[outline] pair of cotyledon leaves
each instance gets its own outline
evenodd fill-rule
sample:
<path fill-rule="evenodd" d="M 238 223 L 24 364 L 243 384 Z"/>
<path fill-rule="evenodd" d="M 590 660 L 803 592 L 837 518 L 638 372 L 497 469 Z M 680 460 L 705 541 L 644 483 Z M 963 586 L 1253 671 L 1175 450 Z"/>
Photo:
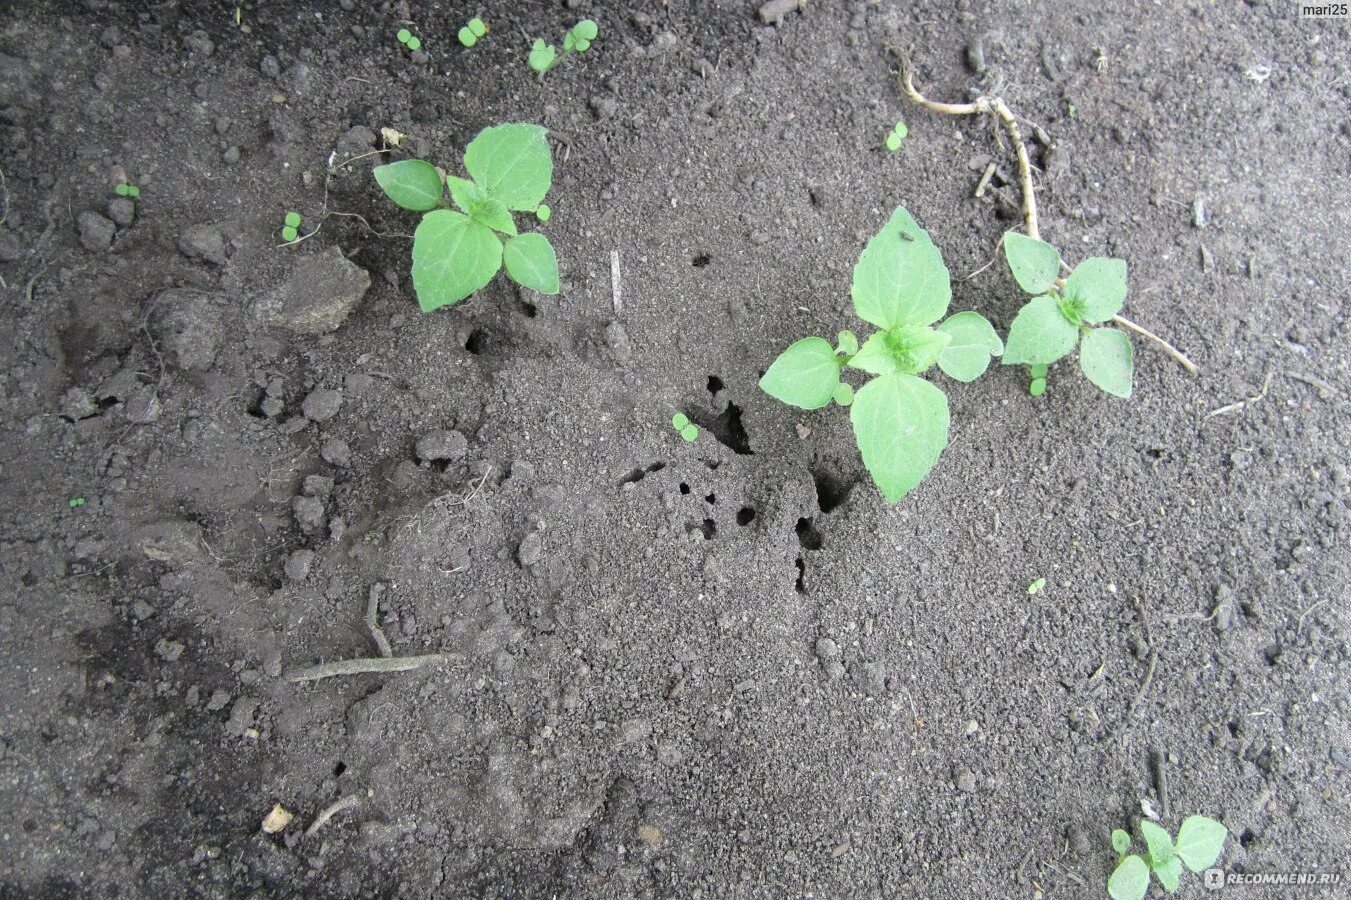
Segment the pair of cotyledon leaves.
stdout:
<path fill-rule="evenodd" d="M 931 469 L 948 442 L 949 408 L 943 391 L 917 376 L 935 364 L 953 379 L 969 382 L 979 377 L 1004 347 L 990 323 L 976 312 L 961 312 L 932 327 L 946 314 L 951 300 L 951 277 L 933 241 L 904 208 L 897 208 L 885 226 L 870 240 L 854 267 L 851 295 L 857 316 L 880 328 L 859 347 L 852 333 L 842 332 L 837 348 L 817 336 L 795 342 L 776 359 L 759 382 L 762 389 L 785 403 L 807 409 L 823 408 L 833 400 L 851 406 L 851 423 L 864 463 L 887 501 L 894 503 L 916 486 Z M 875 376 L 854 394 L 840 380 L 841 368 L 847 365 Z"/>
<path fill-rule="evenodd" d="M 509 276 L 521 285 L 550 295 L 560 292 L 556 253 L 546 237 L 536 232 L 518 233 L 512 212 L 537 212 L 552 182 L 552 158 L 544 127 L 514 123 L 489 127 L 478 134 L 465 149 L 464 166 L 473 180 L 445 176 L 424 160 L 410 159 L 376 167 L 373 174 L 381 187 L 398 206 L 425 213 L 415 233 L 412 254 L 412 280 L 422 310 L 427 311 L 459 302 L 486 285 L 504 265 Z M 445 208 L 446 188 L 458 210 Z"/>
<path fill-rule="evenodd" d="M 1094 257 L 1082 261 L 1058 288 L 1061 258 L 1051 244 L 1011 231 L 1004 236 L 1004 248 L 1013 276 L 1023 290 L 1034 296 L 1015 317 L 1009 332 L 1004 364 L 1050 365 L 1079 347 L 1079 366 L 1090 382 L 1111 395 L 1130 397 L 1133 373 L 1133 350 L 1129 338 L 1117 329 L 1095 326 L 1112 319 L 1120 309 L 1127 293 L 1127 270 L 1125 260 Z"/>

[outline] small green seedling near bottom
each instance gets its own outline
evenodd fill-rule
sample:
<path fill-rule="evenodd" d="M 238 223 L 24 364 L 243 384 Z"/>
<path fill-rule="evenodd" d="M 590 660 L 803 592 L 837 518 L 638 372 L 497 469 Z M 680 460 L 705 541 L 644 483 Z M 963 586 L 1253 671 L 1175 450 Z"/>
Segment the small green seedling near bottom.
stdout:
<path fill-rule="evenodd" d="M 290 242 L 297 239 L 299 226 L 302 224 L 302 217 L 296 211 L 288 211 L 285 216 L 281 234 L 283 240 Z"/>
<path fill-rule="evenodd" d="M 598 24 L 589 18 L 578 22 L 565 36 L 563 43 L 563 55 L 559 57 L 556 47 L 541 39 L 535 39 L 528 57 L 528 63 L 531 69 L 542 76 L 573 52 L 583 53 L 590 49 L 598 34 Z"/>
<path fill-rule="evenodd" d="M 692 423 L 684 413 L 678 412 L 672 417 L 672 426 L 686 442 L 692 442 L 696 441 L 700 433 L 700 429 Z"/>
<path fill-rule="evenodd" d="M 553 165 L 545 128 L 536 125 L 513 123 L 487 127 L 470 142 L 464 153 L 464 165 L 472 180 L 441 174 L 435 166 L 423 160 L 407 159 L 374 168 L 374 178 L 390 199 L 405 209 L 425 213 L 415 232 L 412 253 L 412 279 L 421 309 L 426 312 L 462 301 L 488 283 L 504 266 L 509 277 L 522 286 L 547 294 L 559 294 L 560 286 L 556 255 L 547 238 L 538 232 L 519 233 L 512 212 L 537 213 L 551 184 Z M 445 197 L 447 188 L 457 209 L 450 209 Z"/>
<path fill-rule="evenodd" d="M 540 222 L 548 222 L 551 217 L 552 212 L 550 207 L 546 204 L 541 203 L 535 211 L 535 215 Z"/>
<path fill-rule="evenodd" d="M 902 121 L 898 121 L 892 130 L 886 136 L 884 140 L 884 144 L 887 150 L 894 153 L 900 149 L 904 140 L 908 134 L 908 126 Z"/>
<path fill-rule="evenodd" d="M 68 503 L 69 507 L 73 509 L 81 507 L 86 504 L 86 499 L 82 496 L 78 496 L 69 499 Z"/>
<path fill-rule="evenodd" d="M 461 44 L 467 48 L 473 47 L 487 32 L 488 28 L 481 18 L 475 17 L 459 30 L 457 37 Z"/>
<path fill-rule="evenodd" d="M 396 35 L 397 40 L 407 48 L 411 52 L 419 50 L 422 45 L 421 39 L 412 34 L 408 29 L 404 28 L 399 30 Z"/>
<path fill-rule="evenodd" d="M 1046 584 L 1046 579 L 1043 577 L 1039 577 L 1030 584 L 1027 588 L 1027 595 L 1034 595 L 1043 590 Z"/>
<path fill-rule="evenodd" d="M 947 313 L 951 298 L 950 274 L 932 240 L 903 207 L 898 207 L 883 228 L 869 241 L 854 267 L 851 293 L 855 314 L 879 329 L 861 344 L 851 331 L 840 332 L 835 348 L 823 337 L 807 337 L 789 346 L 771 365 L 759 382 L 760 388 L 780 401 L 804 409 L 819 409 L 833 402 L 850 408 L 850 421 L 865 465 L 887 502 L 896 502 L 916 486 L 934 465 L 948 442 L 949 406 L 943 391 L 918 376 L 935 365 L 947 375 L 960 382 L 974 381 L 1005 348 L 991 324 L 976 312 L 959 312 L 935 326 Z M 845 365 L 875 377 L 856 391 L 839 378 Z"/>
<path fill-rule="evenodd" d="M 140 196 L 140 190 L 137 185 L 127 182 L 121 182 L 116 185 L 114 189 L 115 194 L 119 196 L 134 199 Z"/>
<path fill-rule="evenodd" d="M 1164 828 L 1148 820 L 1141 820 L 1138 826 L 1148 852 L 1143 856 L 1129 853 L 1132 837 L 1125 830 L 1115 829 L 1111 835 L 1112 846 L 1120 858 L 1107 883 L 1108 895 L 1114 900 L 1141 900 L 1147 893 L 1151 872 L 1170 894 L 1178 889 L 1183 865 L 1198 875 L 1211 867 L 1220 856 L 1228 831 L 1222 823 L 1204 816 L 1192 815 L 1182 822 L 1175 843 Z"/>
<path fill-rule="evenodd" d="M 1034 397 L 1040 396 L 1045 393 L 1049 366 L 1045 364 L 1036 364 L 1028 367 L 1030 379 L 1029 388 L 1029 394 Z"/>
<path fill-rule="evenodd" d="M 1080 263 L 1066 279 L 1060 279 L 1061 257 L 1051 244 L 1010 231 L 1002 241 L 1010 269 L 1019 286 L 1033 297 L 1012 320 L 1003 364 L 1050 365 L 1072 352 L 1078 346 L 1080 367 L 1088 380 L 1108 394 L 1125 398 L 1131 395 L 1133 372 L 1133 346 L 1125 333 L 1109 327 L 1099 327 L 1118 313 L 1127 294 L 1127 267 L 1124 260 L 1093 256 Z"/>

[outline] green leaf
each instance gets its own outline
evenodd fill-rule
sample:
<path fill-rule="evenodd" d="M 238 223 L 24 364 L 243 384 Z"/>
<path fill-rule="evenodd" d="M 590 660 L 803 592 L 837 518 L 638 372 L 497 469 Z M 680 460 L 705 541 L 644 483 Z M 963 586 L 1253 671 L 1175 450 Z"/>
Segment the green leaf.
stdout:
<path fill-rule="evenodd" d="M 485 197 L 476 203 L 471 205 L 470 216 L 477 222 L 493 229 L 511 236 L 517 235 L 517 229 L 512 214 L 501 201 L 491 197 Z"/>
<path fill-rule="evenodd" d="M 828 342 L 821 337 L 807 337 L 789 346 L 771 365 L 759 382 L 759 387 L 768 394 L 785 403 L 804 409 L 818 409 L 830 404 L 838 384 L 841 364 Z"/>
<path fill-rule="evenodd" d="M 1115 851 L 1120 854 L 1125 854 L 1130 847 L 1132 842 L 1129 833 L 1121 829 L 1114 829 L 1111 833 L 1111 842 Z"/>
<path fill-rule="evenodd" d="M 477 183 L 491 196 L 503 202 L 509 210 L 533 211 L 545 197 L 552 180 L 552 159 L 545 128 L 536 125 L 511 123 L 486 128 L 476 136 L 466 149 L 464 159 L 465 167 Z"/>
<path fill-rule="evenodd" d="M 851 409 L 851 421 L 862 459 L 887 502 L 897 502 L 917 485 L 931 469 L 948 443 L 949 411 L 946 396 L 933 385 L 912 375 L 893 374 L 876 377 L 857 391 Z"/>
<path fill-rule="evenodd" d="M 1107 886 L 1108 893 L 1112 900 L 1142 900 L 1148 888 L 1149 880 L 1149 869 L 1143 859 L 1136 854 L 1124 857 L 1108 879 Z"/>
<path fill-rule="evenodd" d="M 454 176 L 446 176 L 446 183 L 454 203 L 464 214 L 471 214 L 476 204 L 480 203 L 486 196 L 485 192 L 474 182 Z"/>
<path fill-rule="evenodd" d="M 449 210 L 436 210 L 425 214 L 415 233 L 412 255 L 412 278 L 421 308 L 426 312 L 461 301 L 488 283 L 501 267 L 503 251 L 501 242 L 490 229 L 473 221 L 463 214 Z"/>
<path fill-rule="evenodd" d="M 457 37 L 461 44 L 467 48 L 472 47 L 477 43 L 478 37 L 469 27 L 466 26 L 459 29 Z"/>
<path fill-rule="evenodd" d="M 503 250 L 503 258 L 508 275 L 519 284 L 545 294 L 558 294 L 560 289 L 557 261 L 554 249 L 546 237 L 536 232 L 531 232 L 508 240 Z"/>
<path fill-rule="evenodd" d="M 838 333 L 837 338 L 837 344 L 835 352 L 846 357 L 851 357 L 858 352 L 859 346 L 857 338 L 853 331 L 845 330 Z"/>
<path fill-rule="evenodd" d="M 841 381 L 836 388 L 832 398 L 837 405 L 844 406 L 850 406 L 854 399 L 855 393 L 851 385 L 845 382 Z"/>
<path fill-rule="evenodd" d="M 1082 338 L 1079 355 L 1079 361 L 1081 369 L 1090 382 L 1109 394 L 1124 398 L 1129 397 L 1132 391 L 1133 349 L 1128 336 L 1116 329 L 1101 327 L 1089 330 Z"/>
<path fill-rule="evenodd" d="M 1043 376 L 1032 379 L 1029 385 L 1029 394 L 1035 398 L 1044 394 L 1047 386 L 1047 379 Z"/>
<path fill-rule="evenodd" d="M 298 236 L 298 229 L 292 226 L 288 225 L 281 228 L 281 236 L 283 240 L 288 242 L 296 240 Z"/>
<path fill-rule="evenodd" d="M 918 374 L 926 370 L 936 363 L 951 340 L 951 335 L 926 326 L 901 326 L 886 332 L 877 332 L 870 336 L 858 353 L 849 360 L 848 365 L 876 375 L 893 374 Z"/>
<path fill-rule="evenodd" d="M 1044 364 L 1036 364 L 1029 366 L 1029 373 L 1032 378 L 1044 378 L 1047 376 L 1049 369 L 1049 365 L 1042 363 Z"/>
<path fill-rule="evenodd" d="M 550 207 L 546 204 L 541 203 L 535 211 L 535 215 L 540 222 L 547 222 L 551 218 L 552 212 Z"/>
<path fill-rule="evenodd" d="M 678 431 L 690 424 L 688 417 L 682 412 L 676 412 L 672 418 L 672 426 Z"/>
<path fill-rule="evenodd" d="M 1023 290 L 1030 294 L 1042 294 L 1053 286 L 1059 274 L 1060 258 L 1054 247 L 1047 243 L 1010 230 L 1004 237 L 1004 251 L 1014 278 Z"/>
<path fill-rule="evenodd" d="M 484 36 L 487 31 L 487 27 L 481 18 L 475 17 L 468 22 L 466 26 L 475 36 L 480 37 Z"/>
<path fill-rule="evenodd" d="M 528 63 L 532 70 L 540 74 L 547 72 L 555 63 L 557 50 L 554 46 L 546 43 L 541 39 L 537 39 L 534 44 L 528 56 Z"/>
<path fill-rule="evenodd" d="M 423 160 L 409 159 L 375 167 L 373 173 L 377 182 L 392 201 L 402 208 L 415 211 L 426 211 L 434 209 L 442 202 L 443 187 L 440 175 L 434 166 Z"/>
<path fill-rule="evenodd" d="M 1174 851 L 1171 837 L 1165 829 L 1150 820 L 1141 820 L 1140 825 L 1140 831 L 1147 847 L 1151 868 L 1156 868 L 1174 857 Z"/>
<path fill-rule="evenodd" d="M 973 311 L 964 311 L 951 316 L 938 326 L 938 331 L 951 335 L 951 341 L 937 361 L 940 369 L 950 377 L 963 382 L 972 382 L 986 371 L 992 358 L 1002 355 L 1004 348 L 1003 342 L 985 317 Z"/>
<path fill-rule="evenodd" d="M 406 43 L 407 50 L 414 51 L 419 50 L 422 45 L 421 39 L 413 35 Z"/>
<path fill-rule="evenodd" d="M 589 41 L 594 41 L 598 35 L 598 25 L 594 20 L 588 19 L 584 19 L 575 24 L 572 30 L 579 38 Z"/>
<path fill-rule="evenodd" d="M 1110 319 L 1120 310 L 1127 293 L 1127 266 L 1124 260 L 1100 257 L 1092 257 L 1082 261 L 1067 278 L 1065 288 L 1066 295 L 1076 297 L 1083 303 L 1083 320 L 1096 324 Z"/>
<path fill-rule="evenodd" d="M 903 207 L 897 207 L 886 225 L 868 243 L 854 267 L 851 294 L 855 310 L 859 317 L 881 328 L 890 329 L 902 325 L 928 325 L 940 319 L 947 310 L 951 297 L 950 276 L 939 251 L 930 238 Z"/>
<path fill-rule="evenodd" d="M 1224 825 L 1219 822 L 1204 816 L 1193 815 L 1183 821 L 1179 830 L 1175 848 L 1176 854 L 1191 871 L 1199 873 L 1212 866 L 1219 857 L 1228 833 Z"/>
<path fill-rule="evenodd" d="M 887 134 L 884 140 L 884 145 L 889 152 L 895 152 L 899 150 L 902 144 L 903 140 L 902 136 L 893 131 Z"/>
<path fill-rule="evenodd" d="M 1066 355 L 1074 348 L 1079 332 L 1062 314 L 1056 299 L 1049 295 L 1041 295 L 1028 302 L 1016 316 L 1010 327 L 1005 352 L 1002 360 L 1005 365 L 1024 364 L 1050 364 Z"/>
<path fill-rule="evenodd" d="M 399 29 L 396 35 L 397 40 L 405 45 L 412 36 L 411 32 L 406 28 L 404 29 Z"/>
<path fill-rule="evenodd" d="M 1153 872 L 1165 889 L 1170 893 L 1175 893 L 1180 883 L 1181 861 L 1176 857 L 1171 857 L 1167 862 L 1153 867 Z"/>
<path fill-rule="evenodd" d="M 692 424 L 688 424 L 679 430 L 681 437 L 687 442 L 691 443 L 697 440 L 700 433 L 699 428 Z"/>

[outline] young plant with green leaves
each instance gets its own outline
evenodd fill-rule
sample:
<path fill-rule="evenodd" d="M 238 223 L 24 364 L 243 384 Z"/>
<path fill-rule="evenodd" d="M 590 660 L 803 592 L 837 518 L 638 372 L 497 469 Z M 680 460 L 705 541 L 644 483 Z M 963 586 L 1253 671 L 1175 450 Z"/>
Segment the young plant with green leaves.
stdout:
<path fill-rule="evenodd" d="M 598 36 L 598 24 L 590 19 L 583 19 L 577 23 L 566 34 L 563 41 L 563 55 L 559 55 L 555 46 L 541 39 L 535 39 L 528 57 L 528 62 L 531 69 L 542 76 L 573 52 L 586 53 Z"/>
<path fill-rule="evenodd" d="M 1122 829 L 1114 829 L 1111 836 L 1112 846 L 1120 858 L 1107 883 L 1108 894 L 1113 900 L 1141 900 L 1147 892 L 1151 873 L 1170 894 L 1178 889 L 1183 864 L 1194 873 L 1200 874 L 1214 865 L 1221 853 L 1228 833 L 1224 825 L 1205 816 L 1193 815 L 1182 822 L 1175 842 L 1163 827 L 1149 820 L 1139 821 L 1139 829 L 1147 851 L 1144 856 L 1131 853 L 1132 837 Z"/>
<path fill-rule="evenodd" d="M 411 52 L 415 52 L 421 48 L 422 44 L 421 40 L 408 29 L 404 28 L 399 30 L 396 34 L 396 39 Z"/>
<path fill-rule="evenodd" d="M 1123 398 L 1131 395 L 1133 371 L 1133 348 L 1128 336 L 1122 331 L 1103 325 L 1117 315 L 1127 294 L 1127 267 L 1124 260 L 1093 256 L 1081 262 L 1066 278 L 1060 278 L 1061 256 L 1051 244 L 1016 232 L 1007 232 L 1003 241 L 1005 254 L 1015 280 L 1023 290 L 1034 296 L 1013 319 L 1003 360 L 1004 365 L 1050 366 L 1078 348 L 1079 364 L 1087 379 L 1105 392 Z M 1045 390 L 1045 373 L 1033 376 L 1032 393 Z"/>
<path fill-rule="evenodd" d="M 944 392 L 920 376 L 935 365 L 948 376 L 963 383 L 976 380 L 1005 348 L 991 324 L 977 312 L 961 312 L 944 319 L 951 301 L 951 280 L 938 248 L 903 207 L 898 207 L 883 228 L 869 241 L 854 267 L 851 294 L 856 315 L 878 329 L 860 345 L 852 331 L 841 332 L 834 347 L 822 337 L 807 337 L 791 345 L 772 364 L 759 382 L 761 390 L 790 405 L 811 410 L 834 403 L 849 407 L 853 431 L 866 467 L 886 500 L 895 503 L 916 486 L 933 467 L 948 442 L 949 408 Z M 846 366 L 874 377 L 856 391 L 840 377 Z"/>
<path fill-rule="evenodd" d="M 560 286 L 555 250 L 545 236 L 537 232 L 519 232 L 513 212 L 533 212 L 542 222 L 550 216 L 542 202 L 552 181 L 552 155 L 543 126 L 514 123 L 485 128 L 467 145 L 463 164 L 472 180 L 442 174 L 433 164 L 415 158 L 375 167 L 375 179 L 392 201 L 405 209 L 424 213 L 414 235 L 412 254 L 412 281 L 421 307 L 425 312 L 460 302 L 484 286 L 504 267 L 509 277 L 522 286 L 546 294 L 558 294 Z M 446 199 L 447 188 L 455 209 Z"/>
<path fill-rule="evenodd" d="M 280 231 L 282 239 L 287 242 L 291 242 L 296 240 L 303 220 L 300 214 L 294 211 L 289 211 L 285 214 L 284 223 Z"/>
<path fill-rule="evenodd" d="M 891 153 L 899 151 L 905 138 L 908 136 L 908 127 L 904 121 L 897 121 L 891 131 L 887 133 L 884 139 L 884 145 L 887 151 Z"/>
<path fill-rule="evenodd" d="M 676 412 L 672 418 L 671 423 L 673 427 L 686 442 L 693 442 L 697 440 L 700 433 L 700 429 L 690 421 L 688 417 L 682 412 Z"/>
<path fill-rule="evenodd" d="M 475 17 L 459 30 L 457 37 L 461 44 L 468 49 L 475 46 L 479 39 L 487 34 L 488 28 L 481 18 Z"/>
<path fill-rule="evenodd" d="M 140 193 L 140 188 L 135 184 L 128 182 L 119 182 L 114 188 L 114 193 L 118 196 L 133 199 L 138 198 Z"/>

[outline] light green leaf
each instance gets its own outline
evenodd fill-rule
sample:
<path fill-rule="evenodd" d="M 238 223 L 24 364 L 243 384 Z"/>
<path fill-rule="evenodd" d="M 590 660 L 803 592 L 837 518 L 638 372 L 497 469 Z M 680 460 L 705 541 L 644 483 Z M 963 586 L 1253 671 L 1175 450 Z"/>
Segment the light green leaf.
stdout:
<path fill-rule="evenodd" d="M 821 337 L 807 337 L 789 346 L 771 365 L 759 382 L 760 388 L 768 394 L 785 403 L 805 409 L 819 409 L 829 404 L 839 383 L 840 363 L 829 343 Z"/>
<path fill-rule="evenodd" d="M 1129 833 L 1121 829 L 1114 829 L 1111 833 L 1111 839 L 1112 845 L 1115 851 L 1120 854 L 1125 854 L 1130 847 L 1132 842 Z"/>
<path fill-rule="evenodd" d="M 1155 865 L 1152 871 L 1166 890 L 1170 893 L 1176 892 L 1180 882 L 1181 862 L 1175 855 L 1162 864 Z"/>
<path fill-rule="evenodd" d="M 545 128 L 536 125 L 512 123 L 485 128 L 466 147 L 464 159 L 465 167 L 474 179 L 488 194 L 504 203 L 508 209 L 518 211 L 533 211 L 545 197 L 552 180 L 552 159 Z"/>
<path fill-rule="evenodd" d="M 588 19 L 583 19 L 576 23 L 572 30 L 578 37 L 587 41 L 594 41 L 598 35 L 598 25 L 594 20 Z"/>
<path fill-rule="evenodd" d="M 672 418 L 672 427 L 679 431 L 691 423 L 686 415 L 682 412 L 676 412 Z"/>
<path fill-rule="evenodd" d="M 851 294 L 855 310 L 859 317 L 883 329 L 890 329 L 902 325 L 928 325 L 940 319 L 947 310 L 951 297 L 950 276 L 939 251 L 927 234 L 903 207 L 897 207 L 886 225 L 868 243 L 854 267 Z"/>
<path fill-rule="evenodd" d="M 951 340 L 951 335 L 926 326 L 902 326 L 886 332 L 877 332 L 870 336 L 858 353 L 849 360 L 848 365 L 876 375 L 893 374 L 918 374 L 928 369 L 938 360 Z"/>
<path fill-rule="evenodd" d="M 1108 879 L 1107 888 L 1109 896 L 1114 900 L 1142 900 L 1148 888 L 1149 880 L 1149 868 L 1143 859 L 1136 854 L 1124 857 Z"/>
<path fill-rule="evenodd" d="M 858 352 L 859 346 L 857 338 L 853 331 L 845 330 L 838 333 L 837 340 L 836 353 L 849 357 Z"/>
<path fill-rule="evenodd" d="M 409 159 L 375 167 L 372 172 L 377 182 L 394 203 L 405 209 L 416 211 L 427 211 L 436 208 L 442 201 L 443 187 L 440 175 L 434 166 L 423 160 Z"/>
<path fill-rule="evenodd" d="M 1191 871 L 1199 874 L 1213 865 L 1219 857 L 1228 833 L 1224 825 L 1219 822 L 1204 816 L 1194 815 L 1182 821 L 1175 847 L 1176 854 Z"/>
<path fill-rule="evenodd" d="M 470 215 L 474 220 L 495 230 L 511 236 L 516 236 L 518 232 L 512 214 L 501 201 L 491 197 L 485 197 L 476 203 L 471 204 Z"/>
<path fill-rule="evenodd" d="M 508 275 L 519 284 L 545 294 L 558 294 L 560 287 L 555 250 L 545 236 L 536 232 L 532 232 L 513 238 L 505 243 L 503 258 Z"/>
<path fill-rule="evenodd" d="M 1080 366 L 1088 380 L 1104 391 L 1115 396 L 1126 398 L 1130 396 L 1132 389 L 1133 363 L 1133 348 L 1127 335 L 1116 329 L 1102 327 L 1089 330 L 1082 338 L 1079 355 Z"/>
<path fill-rule="evenodd" d="M 949 411 L 945 395 L 933 385 L 912 375 L 892 374 L 876 377 L 857 391 L 851 409 L 851 422 L 863 460 L 884 498 L 889 502 L 897 502 L 917 485 L 931 469 L 948 443 Z"/>
<path fill-rule="evenodd" d="M 1010 327 L 1005 351 L 1002 361 L 1004 365 L 1025 364 L 1050 364 L 1068 354 L 1074 347 L 1078 337 L 1078 329 L 1064 317 L 1055 298 L 1049 295 L 1041 295 L 1030 300 L 1017 315 Z"/>
<path fill-rule="evenodd" d="M 1076 297 L 1083 303 L 1083 320 L 1096 324 L 1110 319 L 1120 310 L 1127 293 L 1127 266 L 1124 260 L 1099 257 L 1092 257 L 1082 261 L 1067 278 L 1064 291 L 1066 295 Z"/>
<path fill-rule="evenodd" d="M 679 430 L 681 437 L 687 442 L 695 442 L 698 438 L 700 431 L 696 425 L 692 424 L 688 424 Z"/>
<path fill-rule="evenodd" d="M 951 316 L 938 326 L 938 331 L 951 335 L 951 341 L 937 361 L 940 369 L 950 377 L 963 382 L 972 382 L 986 371 L 992 357 L 1000 356 L 1004 350 L 1003 342 L 985 317 L 973 311 L 964 311 Z"/>
<path fill-rule="evenodd" d="M 1015 279 L 1022 289 L 1030 294 L 1042 294 L 1053 286 L 1059 274 L 1060 258 L 1054 247 L 1047 243 L 1010 230 L 1005 234 L 1003 243 L 1006 257 Z"/>
<path fill-rule="evenodd" d="M 528 63 L 532 70 L 540 74 L 547 72 L 555 63 L 557 51 L 554 46 L 537 38 L 528 56 Z"/>
<path fill-rule="evenodd" d="M 845 382 L 841 381 L 837 386 L 833 395 L 833 399 L 836 404 L 840 406 L 850 406 L 854 400 L 855 393 L 851 385 Z"/>
<path fill-rule="evenodd" d="M 415 233 L 412 255 L 412 278 L 421 308 L 426 312 L 461 301 L 488 283 L 500 268 L 502 261 L 502 244 L 490 229 L 473 221 L 463 214 L 449 210 L 436 210 L 425 214 Z"/>
<path fill-rule="evenodd" d="M 454 176 L 446 176 L 446 183 L 454 203 L 464 214 L 471 214 L 475 205 L 487 197 L 485 192 L 474 182 Z"/>
<path fill-rule="evenodd" d="M 1140 830 L 1148 851 L 1151 868 L 1156 868 L 1174 857 L 1173 843 L 1170 836 L 1164 828 L 1149 820 L 1141 820 L 1140 825 Z"/>

